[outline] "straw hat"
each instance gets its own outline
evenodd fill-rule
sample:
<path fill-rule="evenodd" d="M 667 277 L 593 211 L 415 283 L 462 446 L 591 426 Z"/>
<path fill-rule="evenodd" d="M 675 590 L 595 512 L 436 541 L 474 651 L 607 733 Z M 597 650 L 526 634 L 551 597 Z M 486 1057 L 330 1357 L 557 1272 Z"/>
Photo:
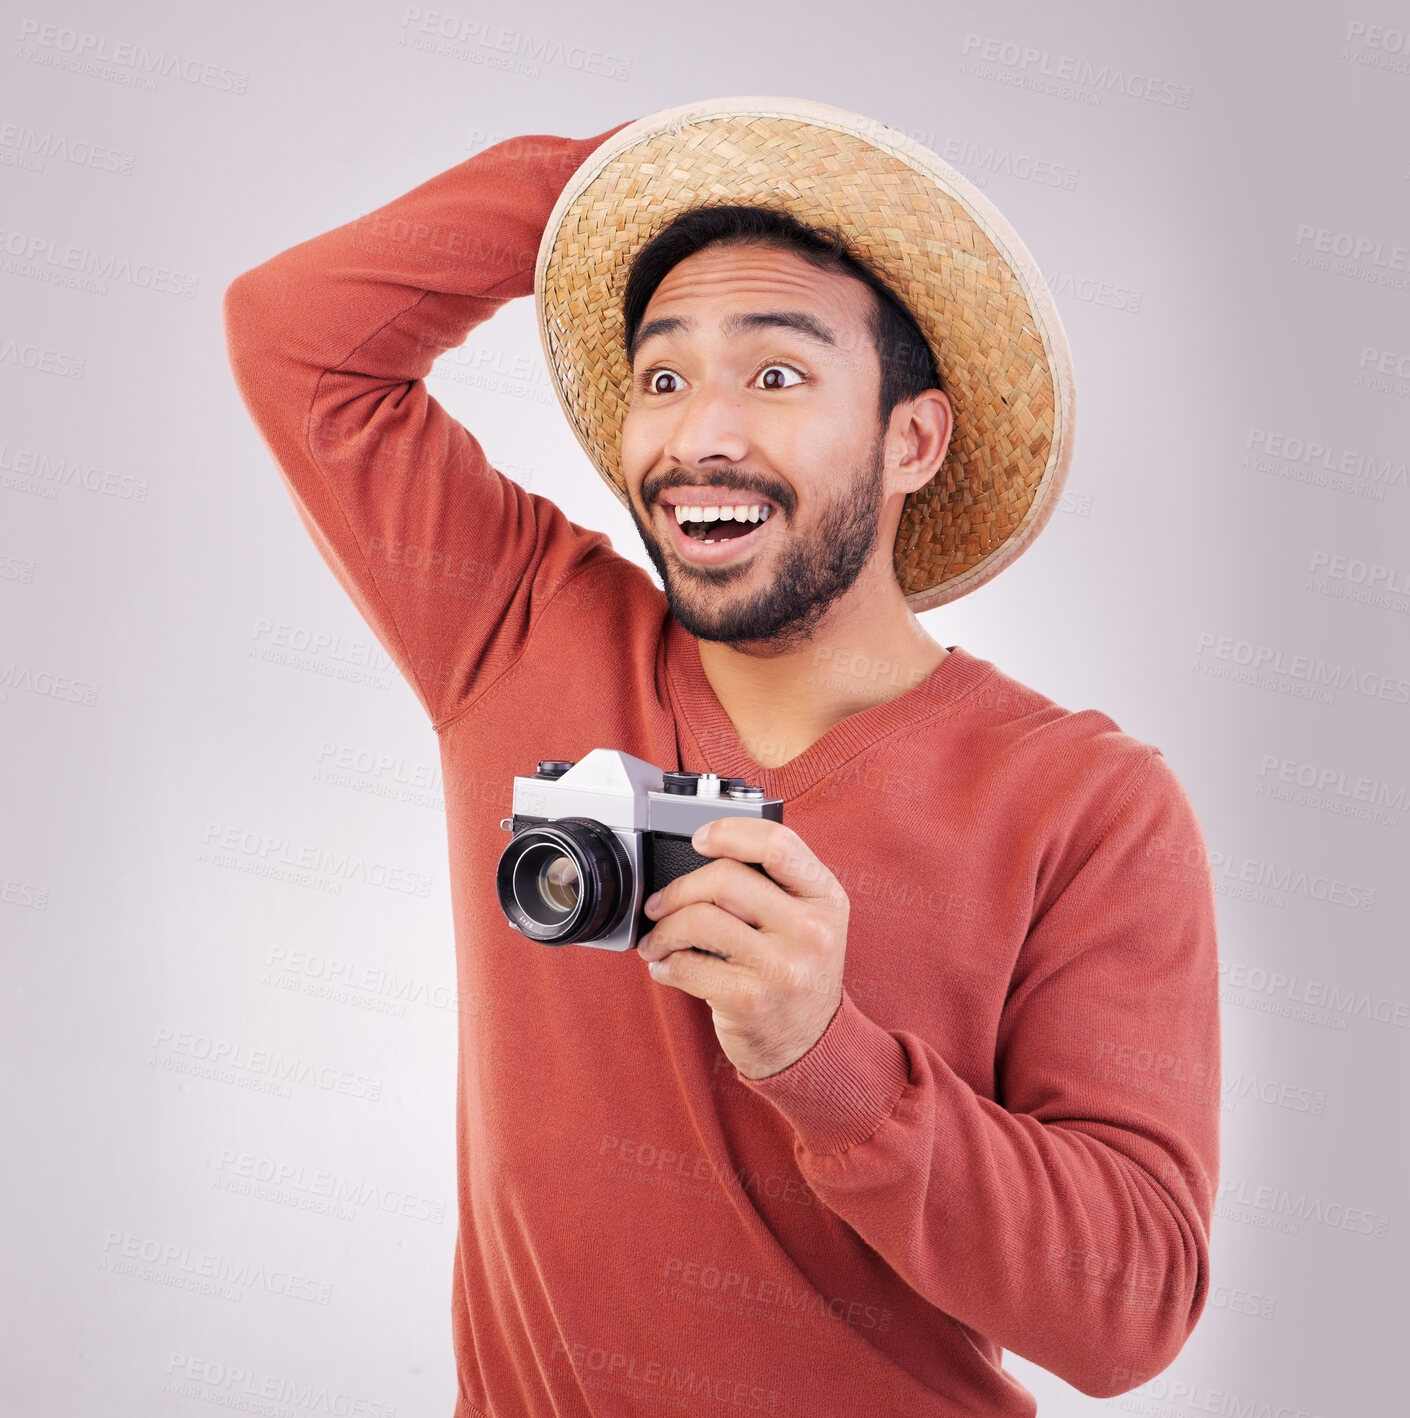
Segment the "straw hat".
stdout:
<path fill-rule="evenodd" d="M 779 206 L 803 221 L 834 226 L 907 305 L 931 346 L 954 413 L 954 432 L 945 460 L 930 483 L 906 496 L 895 543 L 895 571 L 913 612 L 933 608 L 976 589 L 1020 554 L 1044 526 L 1056 505 L 1072 454 L 1074 395 L 1069 346 L 1036 262 L 992 203 L 941 158 L 884 124 L 827 105 L 789 98 L 751 97 L 704 101 L 651 114 L 623 128 L 596 149 L 569 180 L 547 222 L 535 270 L 536 313 L 550 376 L 575 435 L 622 504 L 630 506 L 620 466 L 620 427 L 632 390 L 621 305 L 632 256 L 677 214 L 693 206 L 724 203 Z"/>

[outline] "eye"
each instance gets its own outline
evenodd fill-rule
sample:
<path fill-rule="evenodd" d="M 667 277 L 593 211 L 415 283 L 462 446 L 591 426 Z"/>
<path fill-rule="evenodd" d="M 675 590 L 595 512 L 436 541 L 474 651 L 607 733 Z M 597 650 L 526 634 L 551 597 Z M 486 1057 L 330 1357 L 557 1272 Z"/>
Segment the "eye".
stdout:
<path fill-rule="evenodd" d="M 679 376 L 672 371 L 662 368 L 648 369 L 642 376 L 641 385 L 647 393 L 664 395 L 678 392 Z M 673 381 L 664 385 L 661 381 Z"/>
<path fill-rule="evenodd" d="M 775 363 L 767 366 L 760 372 L 759 377 L 762 381 L 763 387 L 767 389 L 776 389 L 794 387 L 799 383 L 805 382 L 805 377 L 798 371 L 790 366 Z M 791 375 L 796 376 L 793 383 L 784 382 L 782 375 Z"/>
<path fill-rule="evenodd" d="M 647 394 L 664 396 L 679 392 L 684 385 L 679 375 L 667 368 L 657 367 L 646 370 L 640 378 L 640 386 Z M 780 389 L 794 387 L 806 381 L 806 377 L 801 372 L 789 365 L 774 363 L 764 367 L 756 377 L 765 389 Z"/>

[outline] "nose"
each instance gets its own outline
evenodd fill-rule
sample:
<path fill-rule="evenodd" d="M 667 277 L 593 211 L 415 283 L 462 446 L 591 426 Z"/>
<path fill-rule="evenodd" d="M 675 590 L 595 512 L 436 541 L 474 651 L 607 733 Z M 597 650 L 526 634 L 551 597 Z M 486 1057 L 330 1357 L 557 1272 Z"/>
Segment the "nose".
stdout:
<path fill-rule="evenodd" d="M 678 419 L 665 440 L 664 451 L 666 457 L 684 467 L 706 466 L 713 460 L 742 464 L 746 459 L 750 444 L 745 428 L 742 401 L 728 389 L 708 379 L 677 404 Z"/>

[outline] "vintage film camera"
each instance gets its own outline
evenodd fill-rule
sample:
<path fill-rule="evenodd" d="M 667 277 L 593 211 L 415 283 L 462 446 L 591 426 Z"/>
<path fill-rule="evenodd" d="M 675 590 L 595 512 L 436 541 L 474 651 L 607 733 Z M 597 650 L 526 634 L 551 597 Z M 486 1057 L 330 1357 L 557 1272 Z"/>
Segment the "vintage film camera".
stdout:
<path fill-rule="evenodd" d="M 598 747 L 578 761 L 541 760 L 535 774 L 513 778 L 513 817 L 500 820 L 502 828 L 514 834 L 500 858 L 496 875 L 497 897 L 508 922 L 526 936 L 545 945 L 583 944 L 616 951 L 631 950 L 654 923 L 640 912 L 645 899 L 670 881 L 715 859 L 697 854 L 689 838 L 704 823 L 730 815 L 782 820 L 782 799 L 765 797 L 762 789 L 741 779 L 684 771 L 667 771 L 621 751 Z"/>

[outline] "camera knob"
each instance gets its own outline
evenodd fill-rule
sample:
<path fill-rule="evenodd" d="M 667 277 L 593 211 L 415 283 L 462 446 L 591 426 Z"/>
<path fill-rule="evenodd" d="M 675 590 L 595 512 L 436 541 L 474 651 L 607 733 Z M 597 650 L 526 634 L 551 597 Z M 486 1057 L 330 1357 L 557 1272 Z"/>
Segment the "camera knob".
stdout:
<path fill-rule="evenodd" d="M 761 786 L 751 785 L 740 780 L 736 783 L 732 783 L 728 791 L 728 795 L 731 799 L 739 801 L 762 801 L 765 792 Z"/>
<path fill-rule="evenodd" d="M 717 774 L 707 772 L 700 775 L 696 787 L 696 796 L 703 798 L 717 798 L 721 796 L 721 780 Z"/>
<path fill-rule="evenodd" d="M 562 776 L 575 765 L 573 760 L 540 760 L 537 765 L 536 778 L 556 779 Z"/>

